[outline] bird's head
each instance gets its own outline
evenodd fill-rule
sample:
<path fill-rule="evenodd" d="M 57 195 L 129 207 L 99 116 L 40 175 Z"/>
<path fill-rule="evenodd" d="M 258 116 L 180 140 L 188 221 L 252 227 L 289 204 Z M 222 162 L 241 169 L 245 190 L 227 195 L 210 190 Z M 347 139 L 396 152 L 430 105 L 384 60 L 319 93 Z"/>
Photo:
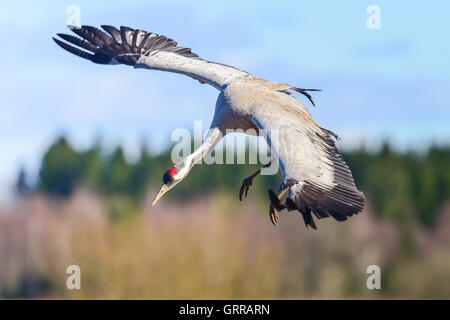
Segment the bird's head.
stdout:
<path fill-rule="evenodd" d="M 163 184 L 160 190 L 156 196 L 152 204 L 153 207 L 160 199 L 164 194 L 172 188 L 178 183 L 185 177 L 187 173 L 183 172 L 186 170 L 181 170 L 183 169 L 176 166 L 169 169 L 164 173 L 163 178 Z"/>

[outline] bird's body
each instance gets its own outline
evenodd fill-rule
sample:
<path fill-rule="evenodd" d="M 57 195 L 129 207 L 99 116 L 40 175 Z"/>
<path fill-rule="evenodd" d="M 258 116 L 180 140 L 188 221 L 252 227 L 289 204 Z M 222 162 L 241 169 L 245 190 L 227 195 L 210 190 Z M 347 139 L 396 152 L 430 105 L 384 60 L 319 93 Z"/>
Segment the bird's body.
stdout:
<path fill-rule="evenodd" d="M 264 136 L 279 162 L 283 175 L 278 196 L 271 194 L 271 214 L 283 209 L 298 210 L 302 213 L 306 224 L 315 228 L 311 213 L 320 219 L 330 215 L 340 222 L 364 209 L 364 195 L 355 186 L 351 172 L 337 150 L 332 137 L 337 137 L 334 133 L 319 126 L 313 119 L 307 108 L 298 100 L 290 95 L 290 90 L 300 92 L 313 102 L 308 92 L 314 89 L 301 89 L 285 84 L 265 80 L 233 67 L 204 60 L 187 48 L 179 47 L 173 40 L 155 34 L 123 27 L 119 30 L 109 26 L 102 26 L 108 34 L 96 28 L 84 26 L 71 29 L 82 38 L 59 34 L 63 39 L 84 49 L 79 49 L 59 40 L 54 40 L 63 48 L 79 56 L 97 63 L 106 64 L 125 64 L 140 68 L 173 72 L 189 76 L 203 83 L 207 83 L 220 91 L 209 133 L 201 147 L 173 167 L 170 173 L 166 172 L 163 187 L 154 202 L 184 178 L 196 162 L 212 150 L 219 140 L 230 131 L 237 129 L 258 134 L 265 132 Z M 284 196 L 285 204 L 280 203 Z"/>

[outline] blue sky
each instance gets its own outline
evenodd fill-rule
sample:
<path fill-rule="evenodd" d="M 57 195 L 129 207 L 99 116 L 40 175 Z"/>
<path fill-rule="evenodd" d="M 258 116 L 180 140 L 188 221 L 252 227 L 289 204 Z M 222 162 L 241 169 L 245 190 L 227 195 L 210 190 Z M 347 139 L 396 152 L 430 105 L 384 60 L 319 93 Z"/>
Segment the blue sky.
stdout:
<path fill-rule="evenodd" d="M 2 40 L 0 86 L 2 101 L 0 108 L 0 137 L 2 165 L 0 169 L 0 198 L 5 198 L 21 165 L 35 173 L 43 153 L 56 136 L 64 132 L 77 147 L 87 146 L 99 136 L 109 145 L 123 144 L 129 155 L 135 154 L 140 141 L 144 138 L 157 150 L 168 144 L 171 131 L 180 127 L 192 129 L 194 120 L 202 120 L 206 127 L 212 118 L 217 91 L 183 76 L 119 66 L 95 65 L 71 55 L 57 47 L 50 38 L 55 34 L 68 31 L 65 26 L 68 18 L 67 7 L 77 4 L 81 10 L 81 23 L 97 26 L 101 24 L 124 25 L 166 35 L 189 47 L 205 59 L 233 65 L 261 77 L 302 87 L 320 88 L 324 91 L 314 94 L 317 108 L 307 105 L 318 122 L 342 136 L 341 146 L 349 148 L 362 142 L 374 147 L 383 139 L 390 139 L 399 148 L 419 148 L 432 142 L 448 143 L 450 136 L 450 42 L 448 38 L 450 1 L 425 2 L 365 0 L 343 1 L 287 1 L 283 3 L 256 1 L 172 1 L 79 1 L 1 2 L 0 7 L 0 32 Z M 381 10 L 381 30 L 368 30 L 366 8 L 376 4 Z"/>

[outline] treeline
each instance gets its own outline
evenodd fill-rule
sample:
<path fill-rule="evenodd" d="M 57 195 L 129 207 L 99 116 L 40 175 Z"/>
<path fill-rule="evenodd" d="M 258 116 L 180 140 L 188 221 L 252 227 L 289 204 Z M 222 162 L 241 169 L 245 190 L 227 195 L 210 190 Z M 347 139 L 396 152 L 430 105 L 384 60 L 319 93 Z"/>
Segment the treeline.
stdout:
<path fill-rule="evenodd" d="M 367 197 L 373 204 L 378 215 L 382 217 L 403 221 L 413 217 L 418 219 L 426 226 L 432 226 L 439 207 L 450 198 L 450 146 L 431 146 L 428 151 L 422 154 L 414 152 L 396 152 L 386 142 L 378 152 L 372 153 L 362 148 L 343 154 L 354 174 L 357 186 L 364 191 Z M 140 157 L 136 162 L 132 163 L 126 161 L 123 149 L 119 146 L 111 152 L 106 153 L 99 143 L 81 152 L 73 148 L 66 138 L 62 137 L 53 143 L 43 157 L 37 185 L 34 189 L 56 197 L 67 197 L 78 187 L 83 186 L 95 190 L 107 197 L 120 195 L 138 204 L 150 189 L 156 191 L 162 183 L 162 175 L 172 164 L 170 157 L 170 148 L 159 154 L 153 154 L 143 144 Z M 166 199 L 180 199 L 215 191 L 225 191 L 237 194 L 243 179 L 257 169 L 260 165 L 216 165 L 196 165 L 190 174 L 167 195 Z M 266 197 L 268 188 L 278 188 L 280 175 L 258 177 L 250 190 L 250 197 Z M 20 173 L 19 182 L 24 180 L 23 172 Z"/>
<path fill-rule="evenodd" d="M 159 154 L 151 153 L 145 144 L 141 145 L 140 157 L 136 162 L 132 163 L 126 161 L 124 152 L 121 146 L 116 147 L 112 152 L 105 152 L 101 146 L 97 144 L 87 150 L 81 151 L 75 150 L 65 138 L 61 137 L 54 143 L 44 155 L 41 165 L 38 184 L 36 189 L 54 196 L 61 197 L 69 196 L 78 186 L 90 187 L 106 196 L 113 195 L 120 195 L 130 197 L 136 200 L 141 200 L 147 193 L 148 189 L 160 189 L 164 172 L 173 165 L 170 155 L 171 147 Z M 169 193 L 174 199 L 186 198 L 201 193 L 214 191 L 218 189 L 238 191 L 243 179 L 259 168 L 259 165 L 196 165 L 188 176 Z M 263 177 L 264 183 L 272 182 L 276 186 L 277 177 Z M 259 184 L 255 183 L 257 190 Z"/>

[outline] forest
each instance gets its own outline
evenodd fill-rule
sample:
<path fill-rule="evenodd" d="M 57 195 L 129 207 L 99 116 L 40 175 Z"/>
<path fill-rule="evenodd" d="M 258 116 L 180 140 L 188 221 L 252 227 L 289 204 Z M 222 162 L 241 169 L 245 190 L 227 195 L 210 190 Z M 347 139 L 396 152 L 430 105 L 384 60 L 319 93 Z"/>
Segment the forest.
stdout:
<path fill-rule="evenodd" d="M 450 171 L 448 165 L 450 157 L 450 147 L 433 145 L 425 152 L 410 151 L 398 152 L 386 142 L 377 152 L 369 152 L 363 147 L 342 153 L 354 175 L 357 186 L 364 192 L 373 205 L 378 216 L 398 222 L 410 219 L 418 220 L 426 227 L 432 226 L 439 208 L 450 195 Z M 19 193 L 24 191 L 41 192 L 56 198 L 68 197 L 79 187 L 85 187 L 97 192 L 106 198 L 120 197 L 127 200 L 131 207 L 138 206 L 149 190 L 156 190 L 161 185 L 163 172 L 173 165 L 170 159 L 170 148 L 159 154 L 152 153 L 143 142 L 139 159 L 133 162 L 127 161 L 122 147 L 118 146 L 108 153 L 100 143 L 96 143 L 86 150 L 76 150 L 64 136 L 55 140 L 43 157 L 37 183 L 30 188 L 27 184 L 24 171 L 19 173 L 17 185 Z M 213 191 L 225 191 L 235 193 L 237 197 L 242 180 L 256 170 L 260 165 L 244 165 L 240 164 L 224 165 L 217 164 L 211 165 L 195 165 L 189 176 L 166 196 L 167 201 L 184 200 L 195 195 L 209 193 Z M 257 177 L 249 195 L 263 199 L 267 194 L 267 188 L 277 188 L 281 175 Z"/>
<path fill-rule="evenodd" d="M 11 207 L 0 207 L 0 271 L 0 298 L 119 298 L 188 299 L 329 298 L 450 298 L 450 259 L 448 247 L 450 242 L 449 171 L 449 146 L 431 146 L 426 152 L 398 151 L 386 143 L 375 153 L 362 148 L 342 153 L 354 173 L 357 186 L 365 192 L 367 201 L 363 212 L 343 224 L 327 218 L 317 221 L 318 230 L 306 230 L 299 214 L 284 211 L 275 227 L 269 222 L 267 188 L 278 188 L 280 175 L 262 176 L 255 179 L 247 199 L 239 203 L 238 192 L 242 181 L 260 165 L 196 165 L 188 176 L 172 190 L 153 208 L 151 203 L 162 182 L 162 174 L 172 166 L 170 148 L 155 154 L 142 143 L 140 155 L 133 159 L 119 146 L 113 148 L 97 143 L 84 150 L 76 148 L 63 136 L 51 144 L 45 153 L 38 173 L 20 171 L 16 183 L 17 199 Z M 75 264 L 82 269 L 82 290 L 66 290 L 66 267 Z M 381 269 L 381 290 L 371 290 L 366 286 L 367 268 L 373 264 Z M 32 175 L 39 175 L 35 183 L 29 182 Z"/>

